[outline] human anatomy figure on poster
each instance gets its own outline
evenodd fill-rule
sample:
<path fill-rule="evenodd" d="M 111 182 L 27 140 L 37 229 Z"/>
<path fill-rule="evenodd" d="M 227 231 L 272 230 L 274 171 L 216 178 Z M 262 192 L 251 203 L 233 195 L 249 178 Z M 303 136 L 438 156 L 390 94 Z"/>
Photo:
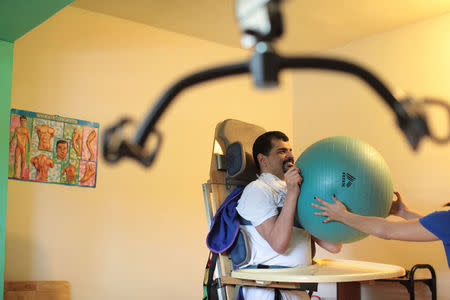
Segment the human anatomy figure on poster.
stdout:
<path fill-rule="evenodd" d="M 14 162 L 14 178 L 24 178 L 26 162 L 26 154 L 29 150 L 31 142 L 30 137 L 30 133 L 26 125 L 27 120 L 27 116 L 20 116 L 20 126 L 16 128 L 14 135 L 10 143 L 10 147 L 13 148 L 13 144 L 15 140 L 17 141 L 14 153 L 15 153 Z M 20 171 L 19 168 L 19 161 L 20 163 Z"/>
<path fill-rule="evenodd" d="M 51 149 L 51 138 L 56 135 L 55 134 L 55 129 L 46 124 L 36 125 L 35 128 L 39 138 L 39 143 L 38 148 L 39 150 L 43 150 L 50 151 Z"/>

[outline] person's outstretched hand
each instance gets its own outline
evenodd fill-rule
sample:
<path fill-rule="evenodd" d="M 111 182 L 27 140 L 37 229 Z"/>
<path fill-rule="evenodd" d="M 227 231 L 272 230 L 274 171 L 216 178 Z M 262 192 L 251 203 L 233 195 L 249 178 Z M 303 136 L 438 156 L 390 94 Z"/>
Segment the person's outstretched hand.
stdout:
<path fill-rule="evenodd" d="M 322 222 L 325 223 L 332 221 L 340 221 L 342 222 L 344 218 L 346 213 L 348 213 L 347 209 L 344 204 L 340 201 L 339 201 L 335 195 L 333 195 L 333 203 L 330 203 L 318 197 L 313 197 L 322 205 L 319 205 L 315 203 L 311 203 L 312 206 L 323 211 L 324 212 L 315 212 L 314 215 L 323 216 L 329 217 Z"/>
<path fill-rule="evenodd" d="M 404 215 L 407 209 L 407 207 L 402 198 L 399 192 L 395 191 L 394 192 L 394 193 L 396 197 L 392 202 L 391 208 L 389 214 L 389 215 L 402 216 Z"/>

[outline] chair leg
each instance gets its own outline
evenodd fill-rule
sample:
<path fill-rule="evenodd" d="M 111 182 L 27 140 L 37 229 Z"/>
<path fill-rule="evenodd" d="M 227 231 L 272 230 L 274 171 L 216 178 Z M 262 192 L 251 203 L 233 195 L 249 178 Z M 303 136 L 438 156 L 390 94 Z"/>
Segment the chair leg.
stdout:
<path fill-rule="evenodd" d="M 415 300 L 414 279 L 415 271 L 418 269 L 428 269 L 430 273 L 432 278 L 430 280 L 426 280 L 424 281 L 428 286 L 432 294 L 432 300 L 436 300 L 436 275 L 434 269 L 431 265 L 427 264 L 417 264 L 412 267 L 410 272 L 409 273 L 410 298 L 410 300 Z"/>

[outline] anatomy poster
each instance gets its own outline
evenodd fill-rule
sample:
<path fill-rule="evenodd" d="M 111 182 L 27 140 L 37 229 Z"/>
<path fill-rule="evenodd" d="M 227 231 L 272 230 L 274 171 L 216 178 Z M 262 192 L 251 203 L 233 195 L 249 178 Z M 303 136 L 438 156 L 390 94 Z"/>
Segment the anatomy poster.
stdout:
<path fill-rule="evenodd" d="M 21 110 L 11 109 L 11 116 L 9 158 L 8 177 L 14 179 L 90 187 L 96 187 L 99 125 L 98 123 L 39 113 Z"/>

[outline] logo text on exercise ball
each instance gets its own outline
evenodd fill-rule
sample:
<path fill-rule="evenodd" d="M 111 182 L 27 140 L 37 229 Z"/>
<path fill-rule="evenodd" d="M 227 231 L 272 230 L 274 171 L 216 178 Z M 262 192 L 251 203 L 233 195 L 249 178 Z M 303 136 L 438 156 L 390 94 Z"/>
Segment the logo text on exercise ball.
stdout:
<path fill-rule="evenodd" d="M 345 187 L 349 188 L 356 179 L 356 178 L 349 173 L 343 172 L 342 173 L 342 187 Z"/>

